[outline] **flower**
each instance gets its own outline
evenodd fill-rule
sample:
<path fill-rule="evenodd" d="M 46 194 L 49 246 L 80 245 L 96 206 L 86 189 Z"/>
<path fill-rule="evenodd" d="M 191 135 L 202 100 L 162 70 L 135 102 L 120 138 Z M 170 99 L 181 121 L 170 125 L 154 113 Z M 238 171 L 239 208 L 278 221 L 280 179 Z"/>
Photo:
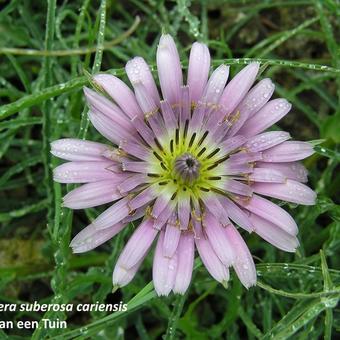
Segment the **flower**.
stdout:
<path fill-rule="evenodd" d="M 162 35 L 157 51 L 157 66 L 162 99 L 146 62 L 140 56 L 130 60 L 126 66 L 126 72 L 134 91 L 113 75 L 101 74 L 94 76 L 93 81 L 107 96 L 102 95 L 88 88 L 83 89 L 90 108 L 89 118 L 96 129 L 115 146 L 77 139 L 60 139 L 52 143 L 52 154 L 68 161 L 54 169 L 54 180 L 61 183 L 86 183 L 68 193 L 63 200 L 64 207 L 82 209 L 115 202 L 75 237 L 70 244 L 74 253 L 86 252 L 98 246 L 117 234 L 131 221 L 143 219 L 121 253 L 113 272 L 113 285 L 124 286 L 132 280 L 156 238 L 157 242 L 153 264 L 153 281 L 157 295 L 167 295 L 172 291 L 183 295 L 190 284 L 196 248 L 205 266 L 213 278 L 225 285 L 229 278 L 229 268 L 233 267 L 242 284 L 248 288 L 256 283 L 256 271 L 252 257 L 235 224 L 249 232 L 254 232 L 278 248 L 293 253 L 299 244 L 297 237 L 298 228 L 294 220 L 285 210 L 262 196 L 267 196 L 293 203 L 311 205 L 315 203 L 315 193 L 304 184 L 307 180 L 307 171 L 298 161 L 312 155 L 313 149 L 309 143 L 289 140 L 291 134 L 281 131 L 265 131 L 287 114 L 292 105 L 283 98 L 269 100 L 275 90 L 271 79 L 263 79 L 252 87 L 259 70 L 259 63 L 252 63 L 245 67 L 226 85 L 230 68 L 224 64 L 218 67 L 210 74 L 210 54 L 206 45 L 196 42 L 191 47 L 187 79 L 187 85 L 183 85 L 181 65 L 176 45 L 170 35 Z"/>

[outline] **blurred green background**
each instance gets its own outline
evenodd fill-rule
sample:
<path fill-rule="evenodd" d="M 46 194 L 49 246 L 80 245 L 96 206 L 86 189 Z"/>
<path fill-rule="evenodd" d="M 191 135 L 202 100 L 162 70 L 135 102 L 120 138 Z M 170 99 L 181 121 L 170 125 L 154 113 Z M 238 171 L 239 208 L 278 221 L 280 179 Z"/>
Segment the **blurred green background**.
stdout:
<path fill-rule="evenodd" d="M 339 165 L 340 115 L 339 2 L 334 0 L 316 1 L 289 0 L 275 1 L 210 1 L 204 0 L 150 1 L 54 1 L 13 0 L 1 1 L 0 24 L 0 120 L 0 303 L 74 303 L 129 303 L 127 312 L 107 314 L 99 312 L 83 313 L 46 313 L 0 312 L 0 320 L 40 320 L 44 318 L 67 320 L 68 329 L 0 330 L 0 338 L 121 339 L 236 339 L 331 339 L 340 328 L 338 300 L 340 295 L 340 270 L 339 266 L 340 230 L 339 198 L 340 178 Z M 157 298 L 150 283 L 152 254 L 148 256 L 138 274 L 130 285 L 112 294 L 111 274 L 118 255 L 132 231 L 132 226 L 102 246 L 86 254 L 72 255 L 68 246 L 70 238 L 88 224 L 103 208 L 74 212 L 61 208 L 61 197 L 72 187 L 53 183 L 50 171 L 60 162 L 49 154 L 49 142 L 62 137 L 77 137 L 101 141 L 99 134 L 88 124 L 82 88 L 88 82 L 90 74 L 105 70 L 126 80 L 123 68 L 126 62 L 135 55 L 143 56 L 154 69 L 156 48 L 162 29 L 174 36 L 186 69 L 189 48 L 196 39 L 208 44 L 216 66 L 223 62 L 232 65 L 232 74 L 255 58 L 260 60 L 263 71 L 260 78 L 271 77 L 276 85 L 275 97 L 286 97 L 293 105 L 293 110 L 277 125 L 291 133 L 294 139 L 314 141 L 316 153 L 304 162 L 310 173 L 309 185 L 319 193 L 316 207 L 299 207 L 289 204 L 284 205 L 298 222 L 300 246 L 296 254 L 285 254 L 254 235 L 243 234 L 255 259 L 259 281 L 257 286 L 247 291 L 233 274 L 227 290 L 213 280 L 200 263 L 196 263 L 192 284 L 186 295 Z"/>

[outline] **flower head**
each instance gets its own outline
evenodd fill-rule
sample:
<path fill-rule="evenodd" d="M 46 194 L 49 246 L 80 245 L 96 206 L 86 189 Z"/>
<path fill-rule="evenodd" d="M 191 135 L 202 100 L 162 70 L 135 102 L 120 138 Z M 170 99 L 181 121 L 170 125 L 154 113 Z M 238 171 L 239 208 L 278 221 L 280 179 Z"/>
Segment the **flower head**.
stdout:
<path fill-rule="evenodd" d="M 157 242 L 153 266 L 153 282 L 158 295 L 168 295 L 171 291 L 183 294 L 190 284 L 196 248 L 206 268 L 217 281 L 225 284 L 229 278 L 229 268 L 233 267 L 244 286 L 248 288 L 256 283 L 256 270 L 249 250 L 235 225 L 249 232 L 254 232 L 283 251 L 294 252 L 299 243 L 296 236 L 298 231 L 295 221 L 285 210 L 262 196 L 267 196 L 299 204 L 312 205 L 315 201 L 315 193 L 304 184 L 307 180 L 307 171 L 298 161 L 313 154 L 312 146 L 306 142 L 290 141 L 289 133 L 281 131 L 265 131 L 289 112 L 291 104 L 283 98 L 270 100 L 275 87 L 270 79 L 263 79 L 253 86 L 259 69 L 259 63 L 252 63 L 245 67 L 227 84 L 230 67 L 222 65 L 215 69 L 209 77 L 210 55 L 207 46 L 196 42 L 191 48 L 187 80 L 187 85 L 183 85 L 182 71 L 177 49 L 171 35 L 162 35 L 157 52 L 157 64 L 161 97 L 146 61 L 137 56 L 126 64 L 126 72 L 134 91 L 117 78 L 107 74 L 97 74 L 93 80 L 107 96 L 99 94 L 88 88 L 83 89 L 90 108 L 89 117 L 96 129 L 114 145 L 110 145 L 75 139 L 63 139 L 52 142 L 52 154 L 69 161 L 54 169 L 54 180 L 63 183 L 86 183 L 64 196 L 64 205 L 75 210 L 113 202 L 111 206 L 73 239 L 70 245 L 76 254 L 91 250 L 114 236 L 133 220 L 142 219 L 120 255 L 113 273 L 113 285 L 124 286 L 131 281 L 156 238 Z"/>

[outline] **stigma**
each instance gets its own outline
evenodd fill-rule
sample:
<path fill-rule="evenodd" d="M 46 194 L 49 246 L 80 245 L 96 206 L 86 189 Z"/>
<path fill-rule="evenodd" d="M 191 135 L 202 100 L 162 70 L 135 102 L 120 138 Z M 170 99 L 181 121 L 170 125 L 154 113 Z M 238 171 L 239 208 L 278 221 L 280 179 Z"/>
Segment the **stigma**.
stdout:
<path fill-rule="evenodd" d="M 189 184 L 193 184 L 198 178 L 200 174 L 200 169 L 201 165 L 199 161 L 190 153 L 187 152 L 179 156 L 175 159 L 174 169 L 177 175 L 182 179 L 184 183 Z"/>

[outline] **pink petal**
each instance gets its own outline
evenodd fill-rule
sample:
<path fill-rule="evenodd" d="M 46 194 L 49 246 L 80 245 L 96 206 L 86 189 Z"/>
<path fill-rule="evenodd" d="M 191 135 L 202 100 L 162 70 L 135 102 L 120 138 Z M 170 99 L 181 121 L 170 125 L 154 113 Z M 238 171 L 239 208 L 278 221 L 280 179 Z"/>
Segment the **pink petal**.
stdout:
<path fill-rule="evenodd" d="M 81 183 L 94 182 L 102 180 L 115 179 L 117 175 L 113 172 L 116 171 L 114 163 L 110 161 L 87 162 L 68 162 L 61 165 L 57 167 L 53 170 L 53 175 L 54 181 L 61 183 Z"/>
<path fill-rule="evenodd" d="M 105 150 L 102 154 L 105 159 L 114 161 L 119 163 L 125 159 L 126 159 L 126 156 L 121 151 L 119 148 L 113 148 L 112 146 L 112 148 Z"/>
<path fill-rule="evenodd" d="M 220 144 L 219 147 L 221 150 L 223 155 L 229 154 L 231 152 L 236 150 L 242 146 L 246 141 L 246 139 L 244 136 L 238 135 L 227 139 Z"/>
<path fill-rule="evenodd" d="M 263 133 L 250 138 L 245 145 L 245 146 L 249 151 L 253 152 L 257 152 L 265 150 L 282 143 L 283 142 L 291 138 L 290 134 L 288 132 L 280 131 L 268 131 L 270 132 L 265 132 Z"/>
<path fill-rule="evenodd" d="M 151 94 L 147 90 L 147 88 L 142 84 L 144 83 L 138 82 L 140 83 L 136 83 L 134 87 L 135 91 L 136 99 L 139 105 L 143 112 L 145 117 L 151 116 L 152 114 L 158 110 L 157 104 L 154 100 Z"/>
<path fill-rule="evenodd" d="M 94 80 L 98 85 L 102 87 L 105 92 L 115 101 L 128 117 L 132 119 L 136 116 L 143 116 L 142 112 L 137 102 L 133 93 L 129 87 L 122 81 L 118 78 L 114 76 L 106 74 L 99 74 L 94 76 Z"/>
<path fill-rule="evenodd" d="M 127 131 L 132 133 L 136 131 L 135 130 L 129 119 L 123 112 L 120 108 L 108 99 L 92 90 L 84 86 L 84 91 L 86 99 L 92 111 L 98 112 L 106 116 L 111 119 L 114 123 L 118 124 L 123 127 Z"/>
<path fill-rule="evenodd" d="M 203 263 L 208 271 L 215 280 L 222 283 L 224 285 L 226 285 L 229 279 L 229 271 L 227 267 L 221 262 L 219 258 L 214 251 L 211 244 L 208 239 L 206 239 L 202 233 L 196 239 L 195 237 L 195 242 L 198 252 Z"/>
<path fill-rule="evenodd" d="M 171 199 L 176 191 L 177 191 L 177 187 L 175 186 L 170 185 L 166 185 L 161 191 L 153 205 L 151 216 L 156 219 L 157 219 L 162 212 L 170 203 Z"/>
<path fill-rule="evenodd" d="M 207 104 L 217 104 L 222 94 L 222 92 L 226 84 L 229 74 L 229 67 L 225 65 L 222 64 L 216 69 L 214 71 L 211 75 L 207 84 L 204 90 L 203 95 L 201 101 L 202 101 Z"/>
<path fill-rule="evenodd" d="M 148 127 L 143 119 L 137 116 L 136 117 L 132 119 L 132 123 L 135 128 L 147 144 L 151 146 L 154 146 L 155 142 L 155 136 L 152 130 Z"/>
<path fill-rule="evenodd" d="M 114 122 L 108 117 L 98 111 L 93 110 L 88 112 L 89 119 L 98 132 L 116 145 L 119 145 L 120 141 L 124 139 L 131 139 L 135 140 L 135 138 L 121 126 Z"/>
<path fill-rule="evenodd" d="M 231 162 L 229 158 L 228 160 L 222 163 L 215 169 L 214 170 L 214 176 L 217 176 L 222 175 L 220 176 L 228 175 L 232 175 L 247 174 L 252 172 L 253 170 L 253 166 L 248 163 L 242 164 Z"/>
<path fill-rule="evenodd" d="M 231 118 L 234 116 L 239 115 L 237 119 L 233 123 L 227 134 L 228 136 L 232 136 L 236 134 L 247 120 L 250 117 L 254 115 L 254 113 L 261 109 L 270 98 L 274 90 L 275 86 L 270 79 L 263 79 L 255 86 L 251 89 L 235 110 Z"/>
<path fill-rule="evenodd" d="M 125 140 L 120 143 L 119 148 L 124 151 L 128 154 L 145 161 L 149 161 L 151 153 L 150 149 L 149 149 L 140 143 L 134 142 L 129 140 Z"/>
<path fill-rule="evenodd" d="M 180 88 L 182 85 L 182 73 L 180 61 L 177 49 L 175 43 L 173 39 L 170 35 L 166 34 L 161 36 L 157 51 L 157 64 L 159 79 L 163 97 L 166 101 L 167 100 L 171 105 L 180 103 Z"/>
<path fill-rule="evenodd" d="M 256 285 L 256 270 L 254 262 L 247 246 L 243 239 L 234 226 L 230 225 L 231 226 L 226 227 L 225 231 L 232 249 L 235 254 L 235 260 L 233 266 L 239 278 L 243 285 L 247 288 Z"/>
<path fill-rule="evenodd" d="M 297 234 L 298 230 L 297 226 L 293 218 L 284 210 L 277 205 L 261 197 L 254 194 L 251 199 L 243 201 L 244 200 L 238 199 L 236 200 L 241 206 L 253 213 L 275 224 L 288 233 L 295 236 Z"/>
<path fill-rule="evenodd" d="M 269 78 L 265 78 L 257 83 L 249 92 L 239 105 L 239 109 L 244 112 L 247 111 L 247 117 L 251 117 L 263 107 L 268 101 L 272 95 L 275 89 L 275 85 Z"/>
<path fill-rule="evenodd" d="M 123 287 L 131 282 L 137 272 L 145 257 L 145 256 L 141 258 L 137 264 L 132 267 L 128 269 L 125 268 L 120 265 L 119 260 L 118 260 L 113 272 L 112 278 L 113 286 Z"/>
<path fill-rule="evenodd" d="M 259 69 L 259 63 L 251 63 L 245 67 L 229 82 L 224 91 L 221 98 L 219 103 L 224 109 L 224 113 L 227 114 L 233 112 L 237 106 L 248 92 L 254 82 Z"/>
<path fill-rule="evenodd" d="M 254 228 L 247 214 L 233 202 L 226 197 L 220 195 L 219 199 L 223 207 L 227 212 L 231 220 L 232 220 L 242 228 L 248 231 L 248 232 L 252 232 Z"/>
<path fill-rule="evenodd" d="M 270 101 L 259 111 L 251 118 L 247 120 L 238 133 L 245 136 L 253 136 L 260 133 L 268 128 L 277 122 L 285 116 L 290 110 L 292 105 L 285 99 L 280 98 L 276 99 Z"/>
<path fill-rule="evenodd" d="M 190 97 L 193 102 L 197 102 L 201 98 L 204 89 L 206 85 L 209 73 L 210 65 L 210 55 L 208 47 L 204 44 L 195 42 L 191 48 L 189 60 L 188 75 L 188 84 L 190 92 Z"/>
<path fill-rule="evenodd" d="M 137 209 L 132 212 L 126 217 L 122 220 L 122 223 L 126 224 L 132 222 L 145 216 L 146 216 L 146 211 L 147 207 L 146 205 Z"/>
<path fill-rule="evenodd" d="M 122 163 L 122 171 L 127 172 L 125 171 L 132 172 L 146 174 L 148 171 L 149 163 L 145 161 L 132 161 L 128 159 L 129 160 L 124 160 Z"/>
<path fill-rule="evenodd" d="M 287 178 L 280 172 L 279 171 L 268 168 L 254 168 L 253 172 L 248 176 L 249 180 L 256 182 L 280 183 L 284 183 L 285 182 Z"/>
<path fill-rule="evenodd" d="M 148 251 L 152 244 L 155 238 L 159 231 L 152 227 L 153 222 L 149 219 L 141 223 L 137 229 L 133 233 L 128 242 L 124 248 L 118 260 L 119 265 L 124 269 L 129 270 L 141 261 L 144 257 Z"/>
<path fill-rule="evenodd" d="M 225 227 L 222 227 L 220 223 L 217 220 L 211 213 L 207 213 L 203 221 L 203 226 L 206 228 L 204 229 L 208 237 L 210 243 L 216 254 L 225 266 L 230 266 L 234 261 L 235 255 L 231 249 L 230 243 L 224 231 Z"/>
<path fill-rule="evenodd" d="M 170 131 L 176 128 L 177 126 L 177 120 L 171 106 L 167 100 L 163 100 L 162 102 L 161 100 L 161 109 L 166 128 L 167 126 L 168 131 Z"/>
<path fill-rule="evenodd" d="M 71 241 L 70 246 L 72 249 L 73 253 L 81 253 L 86 252 L 95 248 L 106 242 L 108 240 L 112 238 L 122 230 L 126 226 L 122 223 L 115 224 L 111 227 L 104 230 L 96 230 L 91 224 L 78 233 Z"/>
<path fill-rule="evenodd" d="M 255 214 L 250 214 L 250 218 L 255 228 L 255 232 L 264 239 L 278 248 L 285 251 L 290 252 L 295 252 L 297 247 L 299 246 L 299 242 L 296 236 L 294 236 L 284 231 L 276 225 L 262 218 Z"/>
<path fill-rule="evenodd" d="M 178 227 L 169 223 L 168 223 L 165 230 L 164 240 L 163 249 L 163 256 L 170 258 L 174 255 L 177 249 L 181 235 L 182 233 Z"/>
<path fill-rule="evenodd" d="M 177 272 L 173 288 L 174 293 L 184 294 L 188 288 L 190 284 L 193 270 L 195 248 L 194 237 L 192 232 L 182 233 L 179 244 L 177 253 L 178 261 L 177 268 Z"/>
<path fill-rule="evenodd" d="M 240 164 L 244 163 L 253 162 L 257 161 L 262 160 L 262 153 L 260 152 L 254 152 L 240 151 L 240 152 L 230 155 L 229 160 L 232 163 L 237 164 L 235 163 Z"/>
<path fill-rule="evenodd" d="M 188 192 L 184 192 L 186 193 L 181 194 L 178 200 L 178 217 L 180 225 L 180 229 L 182 230 L 186 230 L 188 229 L 189 219 L 191 211 L 190 204 L 190 195 Z"/>
<path fill-rule="evenodd" d="M 307 182 L 307 177 L 308 173 L 306 169 L 303 165 L 298 162 L 276 163 L 257 162 L 256 166 L 260 168 L 271 169 L 278 171 L 285 176 L 290 179 L 295 180 L 301 182 Z"/>
<path fill-rule="evenodd" d="M 119 222 L 123 219 L 128 216 L 131 211 L 128 205 L 129 199 L 130 198 L 126 197 L 114 203 L 111 207 L 107 209 L 102 213 L 91 223 L 97 230 L 106 229 Z"/>
<path fill-rule="evenodd" d="M 155 139 L 159 140 L 163 138 L 168 136 L 168 127 L 164 124 L 161 113 L 157 111 L 157 112 L 152 113 L 152 114 L 147 120 L 147 121 L 151 128 L 155 136 Z"/>
<path fill-rule="evenodd" d="M 154 200 L 157 196 L 157 190 L 155 190 L 155 186 L 159 186 L 156 184 L 146 188 L 146 189 L 139 193 L 133 198 L 131 200 L 129 203 L 129 206 L 131 210 L 134 210 L 141 207 L 142 206 L 149 203 L 150 201 Z"/>
<path fill-rule="evenodd" d="M 164 225 L 168 222 L 169 222 L 170 224 L 169 219 L 171 220 L 171 216 L 175 213 L 175 208 L 176 208 L 175 204 L 171 204 L 171 201 L 163 210 L 155 220 L 154 223 L 154 228 L 160 230 L 161 230 Z M 173 224 L 177 226 L 177 212 L 175 218 L 173 218 L 174 222 Z"/>
<path fill-rule="evenodd" d="M 159 94 L 153 77 L 150 69 L 148 65 L 142 57 L 136 57 L 131 60 L 127 62 L 125 69 L 131 83 L 134 86 L 139 83 L 143 84 L 147 91 L 152 97 L 154 102 L 159 106 L 160 100 Z"/>
<path fill-rule="evenodd" d="M 105 160 L 105 157 L 102 156 L 103 152 L 110 148 L 107 145 L 90 141 L 81 140 L 79 139 L 66 138 L 62 139 L 56 140 L 51 143 L 51 153 L 55 156 L 66 160 L 75 161 L 98 161 Z"/>
<path fill-rule="evenodd" d="M 117 191 L 122 194 L 126 194 L 130 192 L 130 191 L 143 184 L 148 183 L 150 179 L 147 175 L 143 174 L 137 174 L 130 176 L 120 182 L 117 186 Z"/>
<path fill-rule="evenodd" d="M 163 255 L 164 249 L 163 251 L 164 237 L 164 232 L 161 232 L 158 240 L 154 256 L 153 265 L 153 284 L 158 296 L 167 296 L 171 291 L 173 287 L 175 281 L 177 270 L 177 253 L 174 254 L 172 258 L 166 257 Z"/>
<path fill-rule="evenodd" d="M 251 196 L 253 192 L 252 187 L 251 187 L 248 185 L 233 179 L 229 179 L 227 178 L 219 181 L 223 186 L 224 190 L 227 190 L 225 191 L 245 196 Z"/>
<path fill-rule="evenodd" d="M 301 160 L 308 157 L 314 153 L 313 146 L 307 142 L 293 141 L 287 141 L 267 150 L 262 153 L 264 162 L 290 162 L 294 161 Z"/>
<path fill-rule="evenodd" d="M 122 196 L 117 189 L 117 185 L 122 179 L 122 177 L 117 177 L 117 180 L 109 179 L 111 180 L 104 180 L 96 182 L 85 184 L 69 192 L 63 199 L 63 206 L 73 209 L 83 209 L 98 206 L 107 203 L 111 202 L 118 199 Z"/>
<path fill-rule="evenodd" d="M 181 100 L 180 111 L 179 120 L 183 126 L 184 126 L 187 120 L 190 120 L 191 116 L 191 102 L 189 88 L 188 86 L 182 86 L 180 90 L 181 94 Z"/>
<path fill-rule="evenodd" d="M 286 201 L 306 205 L 315 205 L 316 193 L 307 186 L 299 182 L 292 180 L 286 180 L 286 183 L 255 183 L 252 187 L 254 191 L 260 194 L 280 199 Z"/>
<path fill-rule="evenodd" d="M 205 205 L 207 210 L 209 210 L 214 216 L 222 225 L 223 226 L 230 224 L 230 220 L 229 220 L 227 212 L 223 206 L 218 199 L 217 195 L 214 193 L 211 195 L 207 194 L 203 194 L 202 193 L 201 198 Z"/>
<path fill-rule="evenodd" d="M 206 114 L 206 110 L 207 104 L 199 100 L 193 111 L 192 116 L 192 117 L 189 122 L 189 125 L 188 130 L 190 134 L 194 133 L 198 134 L 197 133 L 198 130 L 199 132 L 202 127 L 203 120 Z M 201 132 L 204 133 L 204 131 Z"/>

